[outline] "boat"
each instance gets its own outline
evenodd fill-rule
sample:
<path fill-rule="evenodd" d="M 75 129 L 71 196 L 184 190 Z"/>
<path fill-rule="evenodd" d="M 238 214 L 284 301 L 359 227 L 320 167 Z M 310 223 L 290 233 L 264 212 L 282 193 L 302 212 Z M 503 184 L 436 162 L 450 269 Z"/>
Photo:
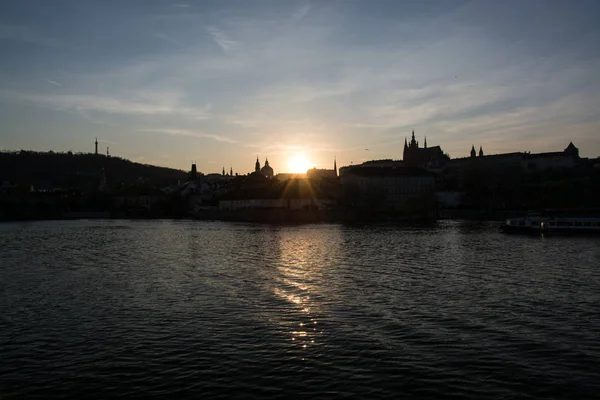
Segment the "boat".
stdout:
<path fill-rule="evenodd" d="M 508 218 L 505 223 L 501 228 L 503 232 L 507 233 L 542 234 L 581 234 L 600 233 L 600 218 L 594 217 L 581 217 L 529 215 L 524 217 L 514 218 Z"/>

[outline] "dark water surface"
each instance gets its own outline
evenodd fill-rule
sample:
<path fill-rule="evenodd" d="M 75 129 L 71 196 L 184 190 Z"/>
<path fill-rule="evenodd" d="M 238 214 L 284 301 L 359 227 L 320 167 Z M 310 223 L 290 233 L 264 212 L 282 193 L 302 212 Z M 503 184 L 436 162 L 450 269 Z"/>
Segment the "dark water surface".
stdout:
<path fill-rule="evenodd" d="M 182 221 L 67 221 L 0 224 L 0 399 L 75 397 L 204 398 L 341 398 L 579 398 L 600 398 L 600 238 L 503 236 L 495 224 L 441 222 L 433 227 L 351 227 L 339 225 L 311 225 L 291 227 Z"/>

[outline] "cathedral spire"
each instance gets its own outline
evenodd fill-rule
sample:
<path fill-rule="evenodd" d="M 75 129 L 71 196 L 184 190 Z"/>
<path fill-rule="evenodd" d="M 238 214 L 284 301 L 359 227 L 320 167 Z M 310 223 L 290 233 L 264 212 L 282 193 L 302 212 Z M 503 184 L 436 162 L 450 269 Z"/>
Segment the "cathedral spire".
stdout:
<path fill-rule="evenodd" d="M 413 128 L 412 135 L 410 145 L 409 147 L 411 148 L 415 148 L 418 147 L 418 144 L 415 138 L 414 130 Z"/>
<path fill-rule="evenodd" d="M 334 171 L 336 177 L 337 175 L 337 169 L 336 158 L 334 155 Z"/>
<path fill-rule="evenodd" d="M 476 157 L 476 151 L 474 147 L 474 145 L 472 145 L 472 149 L 471 150 L 470 155 L 472 158 Z"/>
<path fill-rule="evenodd" d="M 259 159 L 257 154 L 257 157 L 255 165 L 255 172 L 260 172 L 260 164 Z"/>
<path fill-rule="evenodd" d="M 407 142 L 407 138 L 405 136 L 405 142 L 404 147 L 407 148 L 408 146 Z"/>

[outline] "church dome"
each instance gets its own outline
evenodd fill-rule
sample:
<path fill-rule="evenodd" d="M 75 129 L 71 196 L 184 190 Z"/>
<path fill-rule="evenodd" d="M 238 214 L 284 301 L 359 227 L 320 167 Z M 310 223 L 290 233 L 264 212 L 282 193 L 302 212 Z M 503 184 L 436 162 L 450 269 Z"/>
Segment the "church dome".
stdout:
<path fill-rule="evenodd" d="M 260 170 L 260 171 L 265 177 L 269 178 L 269 179 L 273 177 L 274 173 L 273 168 L 271 168 L 269 164 L 268 160 L 267 158 L 264 165 Z"/>

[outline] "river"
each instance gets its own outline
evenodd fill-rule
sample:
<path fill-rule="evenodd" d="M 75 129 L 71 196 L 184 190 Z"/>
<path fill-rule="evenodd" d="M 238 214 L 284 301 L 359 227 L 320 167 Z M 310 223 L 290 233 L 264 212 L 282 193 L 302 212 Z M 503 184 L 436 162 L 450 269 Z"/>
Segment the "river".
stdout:
<path fill-rule="evenodd" d="M 600 393 L 600 239 L 587 237 L 526 237 L 501 235 L 497 223 L 442 221 L 430 226 L 350 226 L 331 224 L 280 226 L 217 222 L 89 220 L 0 224 L 0 399 L 82 397 L 177 398 L 426 398 L 559 398 L 593 398 Z"/>

